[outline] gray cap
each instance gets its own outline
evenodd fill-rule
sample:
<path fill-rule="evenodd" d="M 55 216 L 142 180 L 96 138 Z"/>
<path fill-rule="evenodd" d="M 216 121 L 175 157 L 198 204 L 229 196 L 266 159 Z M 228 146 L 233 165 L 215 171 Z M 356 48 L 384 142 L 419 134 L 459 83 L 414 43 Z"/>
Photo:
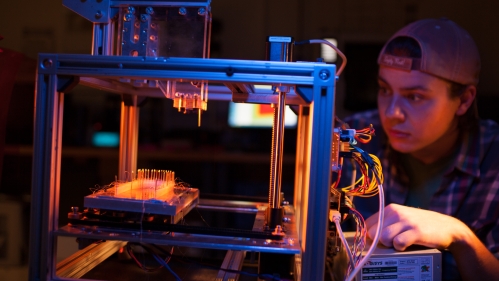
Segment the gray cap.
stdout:
<path fill-rule="evenodd" d="M 412 23 L 399 30 L 388 41 L 383 48 L 378 58 L 378 64 L 391 67 L 407 70 L 417 70 L 464 85 L 477 85 L 479 80 L 480 64 L 480 58 L 477 46 L 467 31 L 462 28 L 453 21 L 446 19 L 423 19 Z M 389 54 L 384 54 L 387 44 L 397 37 L 410 37 L 417 41 L 421 47 L 422 55 L 420 59 L 394 56 Z"/>

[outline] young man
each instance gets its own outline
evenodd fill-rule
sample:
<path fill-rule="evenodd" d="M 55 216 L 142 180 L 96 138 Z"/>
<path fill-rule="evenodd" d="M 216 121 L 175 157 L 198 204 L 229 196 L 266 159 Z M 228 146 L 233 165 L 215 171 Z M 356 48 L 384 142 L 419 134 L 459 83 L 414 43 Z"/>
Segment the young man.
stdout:
<path fill-rule="evenodd" d="M 378 110 L 355 115 L 347 121 L 352 128 L 362 128 L 372 123 L 375 127 L 377 135 L 370 144 L 361 147 L 368 152 L 376 155 L 381 159 L 385 177 L 384 188 L 387 203 L 380 242 L 401 251 L 412 245 L 420 245 L 443 250 L 443 280 L 499 280 L 499 127 L 495 122 L 478 120 L 475 99 L 480 68 L 480 59 L 476 45 L 468 33 L 454 22 L 444 19 L 424 19 L 412 23 L 398 31 L 385 45 L 378 58 L 379 74 Z M 369 235 L 373 237 L 378 223 L 377 214 L 377 198 L 355 198 L 354 205 L 366 218 Z"/>

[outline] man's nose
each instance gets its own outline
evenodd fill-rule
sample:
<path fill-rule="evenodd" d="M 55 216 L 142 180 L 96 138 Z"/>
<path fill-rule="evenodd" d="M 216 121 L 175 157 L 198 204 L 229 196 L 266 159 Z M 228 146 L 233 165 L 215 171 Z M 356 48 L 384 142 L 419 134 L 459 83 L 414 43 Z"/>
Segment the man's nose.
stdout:
<path fill-rule="evenodd" d="M 405 117 L 405 115 L 400 103 L 401 103 L 400 99 L 396 96 L 394 96 L 390 101 L 387 108 L 385 113 L 386 117 L 396 119 L 403 120 Z"/>

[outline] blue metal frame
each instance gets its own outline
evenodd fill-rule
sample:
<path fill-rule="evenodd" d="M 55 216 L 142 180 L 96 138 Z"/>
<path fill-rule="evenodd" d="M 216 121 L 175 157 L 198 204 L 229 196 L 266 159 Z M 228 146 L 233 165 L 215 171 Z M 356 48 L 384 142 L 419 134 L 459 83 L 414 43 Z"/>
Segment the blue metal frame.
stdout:
<path fill-rule="evenodd" d="M 321 280 L 324 275 L 324 263 L 326 251 L 327 219 L 329 204 L 332 129 L 334 117 L 335 66 L 321 63 L 302 63 L 190 58 L 156 58 L 53 54 L 40 54 L 39 59 L 35 112 L 30 249 L 30 280 L 54 280 L 55 276 L 55 256 L 58 226 L 59 180 L 60 176 L 63 100 L 63 89 L 58 89 L 58 80 L 63 76 L 74 76 L 83 79 L 97 79 L 116 81 L 105 86 L 119 91 L 120 87 L 127 87 L 118 82 L 120 78 L 164 80 L 198 80 L 222 83 L 238 83 L 292 86 L 298 89 L 297 94 L 310 108 L 309 122 L 307 132 L 308 145 L 301 150 L 306 150 L 307 159 L 302 159 L 309 168 L 308 174 L 302 171 L 303 184 L 300 188 L 307 196 L 308 200 L 297 208 L 303 208 L 297 227 L 304 227 L 305 231 L 300 237 L 301 259 L 300 275 L 302 280 Z M 144 95 L 151 91 L 144 87 Z M 259 95 L 250 92 L 249 96 Z"/>
<path fill-rule="evenodd" d="M 142 6 L 165 7 L 209 7 L 211 0 L 199 1 L 196 0 L 192 1 L 179 1 L 157 0 L 110 0 L 88 1 L 62 0 L 63 5 L 86 19 L 94 23 L 108 23 L 115 16 L 118 11 L 116 8 L 126 6 Z"/>

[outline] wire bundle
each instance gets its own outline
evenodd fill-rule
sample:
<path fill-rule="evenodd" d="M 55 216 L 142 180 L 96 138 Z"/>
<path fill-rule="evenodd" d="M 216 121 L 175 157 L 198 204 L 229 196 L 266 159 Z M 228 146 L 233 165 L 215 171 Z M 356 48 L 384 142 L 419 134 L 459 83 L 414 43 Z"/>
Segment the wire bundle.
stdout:
<path fill-rule="evenodd" d="M 362 253 L 364 249 L 366 244 L 367 230 L 364 219 L 360 213 L 356 209 L 350 208 L 350 213 L 355 221 L 356 223 L 356 231 L 354 237 L 354 241 L 352 247 L 352 254 L 353 260 L 349 261 L 349 265 L 347 271 L 348 275 L 353 267 L 359 266 L 359 262 L 362 257 Z"/>
<path fill-rule="evenodd" d="M 355 140 L 356 140 L 361 143 L 368 143 L 372 138 L 375 134 L 375 132 L 374 128 L 372 124 L 370 124 L 370 126 L 366 128 L 360 130 L 356 130 L 356 132 L 354 136 Z"/>
<path fill-rule="evenodd" d="M 352 184 L 346 187 L 338 188 L 339 182 L 341 178 L 341 170 L 339 170 L 337 178 L 331 187 L 331 192 L 334 194 L 338 193 L 338 189 L 345 193 L 344 199 L 344 204 L 349 208 L 349 212 L 356 224 L 356 230 L 353 243 L 351 247 L 348 244 L 340 225 L 341 217 L 338 211 L 332 209 L 332 220 L 335 224 L 338 236 L 341 240 L 348 257 L 348 263 L 344 277 L 348 281 L 352 281 L 362 266 L 371 256 L 378 242 L 383 222 L 384 212 L 383 175 L 380 160 L 374 155 L 370 154 L 353 145 L 357 142 L 364 143 L 369 142 L 374 134 L 374 128 L 372 126 L 356 131 L 354 136 L 355 140 L 350 141 L 346 152 L 351 153 L 351 158 L 353 163 Z M 366 243 L 367 231 L 364 219 L 360 213 L 355 208 L 352 200 L 353 196 L 366 197 L 371 197 L 379 194 L 378 227 L 373 240 L 373 244 L 363 257 L 363 253 Z M 358 165 L 360 172 L 360 177 L 356 180 L 357 169 Z M 329 271 L 331 271 L 331 266 L 326 262 Z M 340 159 L 341 167 L 344 159 Z"/>
<path fill-rule="evenodd" d="M 352 146 L 355 151 L 359 154 L 361 158 L 367 165 L 371 170 L 377 185 L 377 190 L 379 193 L 379 201 L 378 222 L 375 234 L 373 240 L 372 245 L 365 255 L 357 262 L 357 266 L 353 267 L 352 271 L 347 274 L 345 280 L 350 281 L 354 279 L 356 275 L 360 270 L 363 264 L 370 258 L 374 251 L 379 241 L 383 225 L 384 217 L 384 207 L 385 203 L 384 199 L 383 180 L 383 175 L 381 169 L 381 165 L 379 159 L 373 155 L 367 153 L 358 147 Z"/>
<path fill-rule="evenodd" d="M 374 164 L 373 167 L 364 161 L 361 154 L 358 152 L 352 152 L 352 156 L 355 161 L 359 167 L 361 172 L 361 176 L 356 180 L 354 184 L 342 188 L 340 189 L 349 196 L 370 197 L 374 196 L 378 194 L 378 183 L 375 179 L 375 172 L 379 177 L 381 182 L 383 182 L 383 177 L 381 165 L 380 161 L 375 155 L 369 154 L 372 159 Z M 334 183 L 334 186 L 337 186 L 337 183 Z"/>

